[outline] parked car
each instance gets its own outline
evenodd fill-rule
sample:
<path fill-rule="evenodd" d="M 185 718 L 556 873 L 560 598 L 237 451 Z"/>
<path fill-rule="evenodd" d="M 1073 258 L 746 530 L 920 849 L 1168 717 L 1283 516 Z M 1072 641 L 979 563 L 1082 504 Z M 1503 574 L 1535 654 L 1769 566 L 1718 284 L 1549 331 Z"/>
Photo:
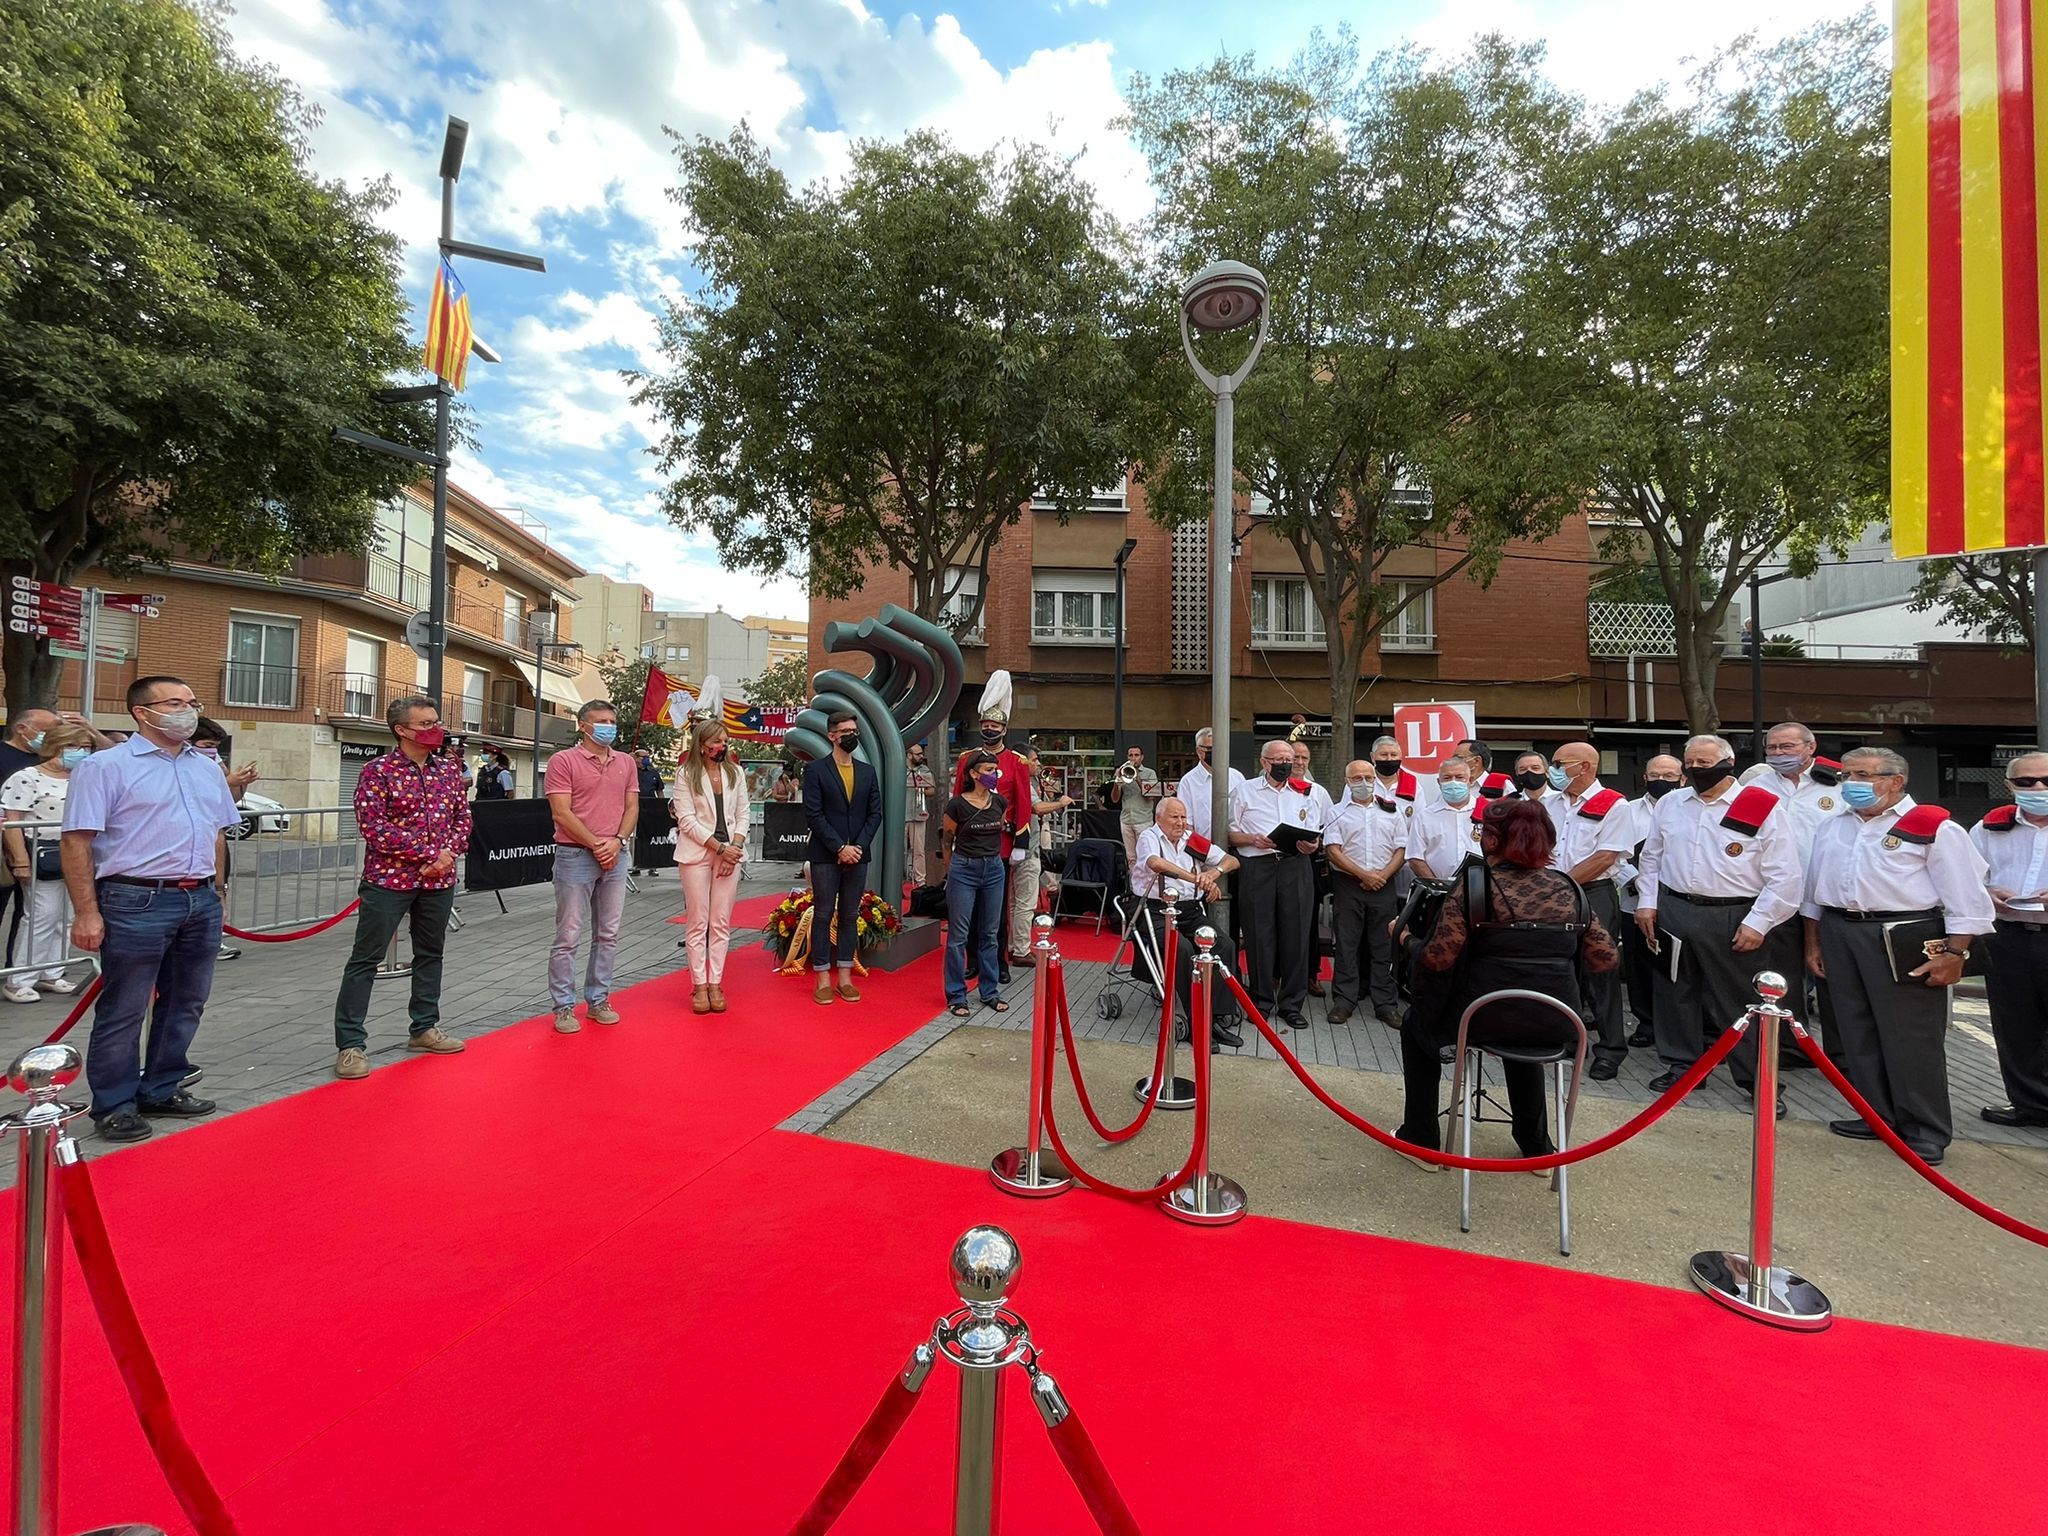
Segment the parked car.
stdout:
<path fill-rule="evenodd" d="M 292 821 L 280 803 L 260 794 L 251 791 L 244 793 L 239 804 L 244 813 L 241 822 L 236 826 L 227 830 L 225 835 L 231 840 L 239 841 L 261 833 L 283 833 L 289 830 Z"/>

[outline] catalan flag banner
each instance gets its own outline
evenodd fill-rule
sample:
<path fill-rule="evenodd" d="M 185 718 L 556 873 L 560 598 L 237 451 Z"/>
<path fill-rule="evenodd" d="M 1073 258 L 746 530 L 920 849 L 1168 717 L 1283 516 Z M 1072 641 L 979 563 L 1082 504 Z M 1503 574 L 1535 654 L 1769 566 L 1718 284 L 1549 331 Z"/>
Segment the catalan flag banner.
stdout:
<path fill-rule="evenodd" d="M 684 677 L 651 667 L 647 674 L 639 721 L 682 730 L 687 726 L 689 713 L 697 704 L 697 695 Z"/>
<path fill-rule="evenodd" d="M 459 391 L 463 388 L 473 335 L 466 289 L 447 259 L 443 256 L 436 275 L 430 303 L 423 357 L 425 367 Z"/>
<path fill-rule="evenodd" d="M 1892 142 L 1893 552 L 1899 559 L 2020 548 L 2044 544 L 2043 413 L 2044 294 L 2042 214 L 2048 207 L 2048 120 L 2041 83 L 2048 57 L 2035 0 L 1895 0 Z"/>
<path fill-rule="evenodd" d="M 753 706 L 737 700 L 726 700 L 723 706 L 723 723 L 729 736 L 735 739 L 777 743 L 783 740 L 800 711 L 794 708 Z"/>

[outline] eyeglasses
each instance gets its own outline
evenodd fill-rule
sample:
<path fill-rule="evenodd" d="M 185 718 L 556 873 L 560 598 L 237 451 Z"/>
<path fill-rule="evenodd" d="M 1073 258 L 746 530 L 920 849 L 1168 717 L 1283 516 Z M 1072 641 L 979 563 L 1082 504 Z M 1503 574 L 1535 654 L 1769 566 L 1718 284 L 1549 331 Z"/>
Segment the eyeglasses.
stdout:
<path fill-rule="evenodd" d="M 2048 776 L 2014 776 L 2008 778 L 2008 783 L 2014 787 L 2039 789 L 2048 787 Z"/>

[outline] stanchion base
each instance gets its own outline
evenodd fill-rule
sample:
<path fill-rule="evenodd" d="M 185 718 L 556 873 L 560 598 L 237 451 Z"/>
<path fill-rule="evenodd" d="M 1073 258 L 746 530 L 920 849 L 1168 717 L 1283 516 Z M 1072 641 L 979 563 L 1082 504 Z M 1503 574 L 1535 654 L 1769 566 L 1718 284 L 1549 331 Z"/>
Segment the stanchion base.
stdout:
<path fill-rule="evenodd" d="M 1767 1274 L 1767 1303 L 1760 1308 L 1750 1299 L 1749 1284 L 1752 1272 L 1749 1257 L 1739 1253 L 1712 1251 L 1696 1254 L 1690 1262 L 1690 1275 L 1697 1287 L 1708 1296 L 1736 1313 L 1775 1327 L 1793 1331 L 1818 1331 L 1826 1329 L 1832 1321 L 1831 1305 L 1823 1292 L 1809 1281 L 1781 1267 L 1772 1267 Z"/>
<path fill-rule="evenodd" d="M 373 974 L 373 980 L 391 979 L 409 977 L 412 973 L 412 966 L 409 962 L 393 967 L 379 967 Z"/>
<path fill-rule="evenodd" d="M 123 1524 L 115 1526 L 106 1526 L 79 1533 L 79 1536 L 166 1536 L 159 1527 L 143 1524 Z"/>
<path fill-rule="evenodd" d="M 1158 1102 L 1158 1109 L 1178 1111 L 1192 1109 L 1196 1101 L 1194 1083 L 1188 1078 L 1175 1076 L 1170 1078 Z M 1152 1080 L 1149 1075 L 1138 1080 L 1134 1086 L 1134 1097 L 1141 1103 L 1149 1098 Z"/>
<path fill-rule="evenodd" d="M 1190 1224 L 1216 1226 L 1231 1224 L 1242 1219 L 1248 1208 L 1245 1190 L 1232 1179 L 1212 1173 L 1195 1178 L 1161 1195 L 1161 1208 L 1170 1216 Z"/>
<path fill-rule="evenodd" d="M 991 1177 L 996 1186 L 1007 1193 L 1028 1198 L 1043 1198 L 1065 1193 L 1072 1185 L 1072 1180 L 1065 1169 L 1051 1153 L 1041 1150 L 1038 1159 L 1038 1175 L 1035 1181 L 1030 1177 L 1028 1151 L 1020 1146 L 998 1153 L 989 1166 Z"/>

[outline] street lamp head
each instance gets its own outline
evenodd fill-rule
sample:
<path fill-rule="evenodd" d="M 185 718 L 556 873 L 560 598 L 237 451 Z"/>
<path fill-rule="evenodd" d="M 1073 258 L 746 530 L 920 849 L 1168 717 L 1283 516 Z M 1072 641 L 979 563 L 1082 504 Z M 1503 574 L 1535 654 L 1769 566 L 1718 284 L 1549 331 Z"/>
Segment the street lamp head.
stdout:
<path fill-rule="evenodd" d="M 447 122 L 439 174 L 442 179 L 452 181 L 459 179 L 466 148 L 469 126 L 466 120 L 450 116 Z"/>
<path fill-rule="evenodd" d="M 1114 559 L 1114 564 L 1121 569 L 1138 547 L 1138 540 L 1131 538 L 1126 538 L 1122 543 L 1120 548 Z"/>
<path fill-rule="evenodd" d="M 1182 309 L 1185 319 L 1195 330 L 1217 333 L 1241 329 L 1261 320 L 1267 300 L 1268 286 L 1261 272 L 1243 263 L 1220 260 L 1202 269 L 1189 280 L 1182 292 Z"/>

